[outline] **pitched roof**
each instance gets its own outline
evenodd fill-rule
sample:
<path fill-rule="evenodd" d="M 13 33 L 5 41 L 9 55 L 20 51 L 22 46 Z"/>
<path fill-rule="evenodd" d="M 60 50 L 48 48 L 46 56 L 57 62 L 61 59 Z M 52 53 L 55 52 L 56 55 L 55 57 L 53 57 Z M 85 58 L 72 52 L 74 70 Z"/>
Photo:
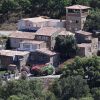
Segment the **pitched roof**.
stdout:
<path fill-rule="evenodd" d="M 53 51 L 48 50 L 48 48 L 40 48 L 42 49 L 37 49 L 37 53 L 38 52 L 51 56 L 53 56 L 57 54 L 56 52 L 51 52 Z"/>
<path fill-rule="evenodd" d="M 80 5 L 72 5 L 74 6 L 65 7 L 68 9 L 89 9 L 91 7 Z"/>
<path fill-rule="evenodd" d="M 11 33 L 9 37 L 12 38 L 16 38 L 29 39 L 34 39 L 35 37 L 35 33 L 31 32 L 26 32 L 16 31 L 12 33 Z"/>
<path fill-rule="evenodd" d="M 36 33 L 36 35 L 39 35 L 50 36 L 59 31 L 60 31 L 60 28 L 48 27 L 43 27 L 39 29 Z"/>
<path fill-rule="evenodd" d="M 27 22 L 27 20 L 35 23 L 48 21 L 49 20 L 42 17 L 36 17 L 32 18 L 26 18 L 21 20 L 26 20 Z"/>
<path fill-rule="evenodd" d="M 80 48 L 91 47 L 91 43 L 80 43 L 82 44 L 78 44 L 79 49 Z"/>
<path fill-rule="evenodd" d="M 19 51 L 7 50 L 0 50 L 0 55 L 7 56 L 13 56 L 17 55 L 22 56 L 28 54 L 30 52 L 24 51 Z"/>
<path fill-rule="evenodd" d="M 78 32 L 78 34 L 87 35 L 85 36 L 92 35 L 92 33 L 80 30 L 81 31 L 76 31 L 76 35 Z"/>
<path fill-rule="evenodd" d="M 58 34 L 61 35 L 65 36 L 69 35 L 73 35 L 75 34 L 69 31 L 62 31 Z"/>

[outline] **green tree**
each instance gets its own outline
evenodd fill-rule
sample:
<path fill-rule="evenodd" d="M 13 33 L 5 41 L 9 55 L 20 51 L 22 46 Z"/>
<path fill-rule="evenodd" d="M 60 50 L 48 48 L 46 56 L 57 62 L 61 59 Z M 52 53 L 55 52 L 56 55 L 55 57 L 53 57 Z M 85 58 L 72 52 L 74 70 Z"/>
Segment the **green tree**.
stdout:
<path fill-rule="evenodd" d="M 62 56 L 63 54 L 63 58 L 64 57 L 70 58 L 76 55 L 77 49 L 77 45 L 76 40 L 73 36 L 61 37 L 58 36 L 56 39 L 56 42 L 54 50 L 57 52 L 59 52 Z"/>
<path fill-rule="evenodd" d="M 88 31 L 99 30 L 100 28 L 100 9 L 95 9 L 97 10 L 92 10 L 90 14 L 87 18 L 84 28 L 87 32 Z"/>
<path fill-rule="evenodd" d="M 7 82 L 7 84 L 2 87 L 1 96 L 2 98 L 6 99 L 10 96 L 13 95 L 18 95 L 19 93 L 27 95 L 27 94 L 31 94 L 31 91 L 27 81 L 25 80 L 21 80 L 17 81 L 11 81 Z"/>
<path fill-rule="evenodd" d="M 53 93 L 55 94 L 58 99 L 59 100 L 68 100 L 73 97 L 77 99 L 81 98 L 82 97 L 88 96 L 89 94 L 89 88 L 86 81 L 80 76 L 72 77 L 74 76 L 70 76 L 66 78 L 62 78 L 54 83 L 52 89 Z"/>
<path fill-rule="evenodd" d="M 17 97 L 19 96 L 13 95 L 9 97 L 8 100 L 21 100 L 21 98 Z"/>
<path fill-rule="evenodd" d="M 57 100 L 55 96 L 52 92 L 46 90 L 46 91 L 43 92 L 44 96 L 43 100 Z"/>
<path fill-rule="evenodd" d="M 84 98 L 80 98 L 79 100 L 95 100 L 91 97 L 82 97 Z"/>
<path fill-rule="evenodd" d="M 18 5 L 18 3 L 14 0 L 3 0 L 2 3 L 2 13 L 5 14 L 10 12 L 14 10 L 15 10 Z"/>
<path fill-rule="evenodd" d="M 33 94 L 34 92 L 35 97 L 41 98 L 39 97 L 43 96 L 42 93 L 43 88 L 42 84 L 40 80 L 30 80 L 29 85 L 29 86 L 31 90 Z"/>
<path fill-rule="evenodd" d="M 96 88 L 91 89 L 91 90 L 94 100 L 100 100 L 100 87 Z"/>
<path fill-rule="evenodd" d="M 99 84 L 100 82 L 99 80 L 100 76 L 100 58 L 95 56 L 93 57 L 88 58 L 84 57 L 85 58 L 76 57 L 74 61 L 70 64 L 65 64 L 66 69 L 65 70 L 63 73 L 62 77 L 66 77 L 71 76 L 81 75 L 85 80 L 86 78 L 90 87 L 100 86 Z"/>

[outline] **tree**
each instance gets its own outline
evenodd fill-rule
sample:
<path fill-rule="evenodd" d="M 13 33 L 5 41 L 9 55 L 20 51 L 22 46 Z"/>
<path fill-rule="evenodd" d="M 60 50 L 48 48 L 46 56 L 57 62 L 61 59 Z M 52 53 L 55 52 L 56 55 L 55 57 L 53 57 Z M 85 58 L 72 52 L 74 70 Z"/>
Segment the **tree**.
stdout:
<path fill-rule="evenodd" d="M 70 76 L 66 78 L 62 78 L 54 83 L 52 88 L 52 92 L 55 94 L 58 99 L 59 100 L 68 100 L 73 97 L 77 99 L 81 98 L 82 97 L 88 96 L 89 92 L 89 88 L 86 81 L 80 76 L 72 77 L 74 76 Z"/>
<path fill-rule="evenodd" d="M 95 56 L 93 57 L 88 58 L 84 57 L 85 58 L 76 57 L 72 63 L 70 64 L 65 64 L 66 69 L 65 70 L 63 73 L 62 77 L 66 77 L 71 76 L 81 75 L 83 78 L 87 80 L 90 87 L 99 87 L 100 85 L 100 80 L 99 82 L 100 74 L 100 58 Z"/>
<path fill-rule="evenodd" d="M 19 96 L 13 95 L 9 97 L 8 100 L 21 100 L 21 98 L 17 97 Z"/>
<path fill-rule="evenodd" d="M 52 93 L 54 92 L 49 91 L 45 90 L 47 91 L 44 91 L 43 95 L 44 93 L 44 97 L 43 100 L 57 100 L 54 94 Z"/>
<path fill-rule="evenodd" d="M 25 80 L 21 80 L 17 81 L 10 81 L 6 83 L 7 84 L 2 87 L 1 96 L 2 98 L 7 99 L 9 96 L 14 95 L 18 95 L 20 93 L 26 95 L 31 94 L 30 88 L 28 82 Z"/>
<path fill-rule="evenodd" d="M 95 100 L 91 97 L 82 97 L 84 98 L 80 98 L 80 100 Z"/>
<path fill-rule="evenodd" d="M 41 100 L 39 99 L 43 100 L 41 99 L 46 97 L 45 96 L 43 93 L 43 86 L 41 81 L 37 80 L 16 80 L 18 81 L 15 80 L 13 81 L 9 81 L 5 83 L 7 84 L 4 84 L 4 85 L 0 87 L 0 98 L 3 98 L 5 100 L 18 100 L 16 99 L 21 100 Z"/>
<path fill-rule="evenodd" d="M 95 88 L 91 89 L 91 90 L 94 100 L 100 100 L 100 86 L 99 88 Z"/>
<path fill-rule="evenodd" d="M 17 0 L 17 1 L 19 5 L 19 9 L 21 10 L 21 13 L 26 13 L 24 14 L 28 13 L 27 14 L 31 11 L 30 6 L 31 8 L 31 1 L 29 0 Z"/>
<path fill-rule="evenodd" d="M 46 65 L 48 66 L 44 66 L 42 69 L 42 75 L 49 75 L 53 74 L 54 70 L 54 69 L 52 65 Z"/>
<path fill-rule="evenodd" d="M 10 12 L 14 10 L 15 10 L 18 5 L 18 3 L 14 0 L 3 0 L 2 3 L 2 13 L 5 14 Z"/>
<path fill-rule="evenodd" d="M 57 52 L 59 52 L 62 56 L 66 58 L 66 57 L 69 58 L 70 58 L 76 55 L 77 49 L 77 45 L 76 40 L 74 36 L 60 37 L 59 36 L 56 38 L 56 42 L 54 50 Z"/>
<path fill-rule="evenodd" d="M 87 18 L 84 28 L 87 32 L 88 31 L 92 32 L 94 30 L 99 30 L 100 28 L 100 10 L 98 9 L 94 10 L 92 10 L 90 14 Z"/>

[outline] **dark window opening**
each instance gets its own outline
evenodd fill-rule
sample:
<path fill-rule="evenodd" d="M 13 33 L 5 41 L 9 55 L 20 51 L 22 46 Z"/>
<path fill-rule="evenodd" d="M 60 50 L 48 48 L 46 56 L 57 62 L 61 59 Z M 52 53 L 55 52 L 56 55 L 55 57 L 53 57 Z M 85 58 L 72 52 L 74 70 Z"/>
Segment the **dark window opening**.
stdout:
<path fill-rule="evenodd" d="M 76 19 L 76 24 L 79 23 L 78 19 L 77 21 Z"/>

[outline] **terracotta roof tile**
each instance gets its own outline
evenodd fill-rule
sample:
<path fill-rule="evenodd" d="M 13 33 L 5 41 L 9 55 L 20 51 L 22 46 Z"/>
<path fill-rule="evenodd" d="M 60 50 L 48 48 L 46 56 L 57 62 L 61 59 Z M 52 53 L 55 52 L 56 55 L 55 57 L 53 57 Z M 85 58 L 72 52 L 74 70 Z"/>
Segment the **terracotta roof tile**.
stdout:
<path fill-rule="evenodd" d="M 42 27 L 44 28 L 40 28 L 36 33 L 36 35 L 39 35 L 50 36 L 57 32 L 60 32 L 60 28 L 48 27 Z"/>
<path fill-rule="evenodd" d="M 12 38 L 10 37 L 15 38 L 21 38 L 30 39 L 34 39 L 35 37 L 35 33 L 31 32 L 26 32 L 16 31 L 14 32 L 8 37 Z"/>
<path fill-rule="evenodd" d="M 80 5 L 72 5 L 74 6 L 65 7 L 68 9 L 89 9 L 91 7 Z"/>
<path fill-rule="evenodd" d="M 49 48 L 40 48 L 42 49 L 37 49 L 37 53 L 38 52 L 49 55 L 50 56 L 56 55 L 58 53 L 54 52 L 51 51 L 47 49 Z"/>
<path fill-rule="evenodd" d="M 28 21 L 26 20 L 31 21 L 34 23 L 42 22 L 49 21 L 49 20 L 42 17 L 36 17 L 32 18 L 26 18 L 21 20 L 25 20 Z"/>
<path fill-rule="evenodd" d="M 28 54 L 30 52 L 24 51 L 19 51 L 7 50 L 0 50 L 0 55 L 7 56 L 13 56 L 17 55 L 22 56 Z"/>
<path fill-rule="evenodd" d="M 58 34 L 61 35 L 65 36 L 69 35 L 73 35 L 75 34 L 69 31 L 62 31 Z"/>
<path fill-rule="evenodd" d="M 91 43 L 80 43 L 82 44 L 78 44 L 79 49 L 80 48 L 91 47 Z"/>
<path fill-rule="evenodd" d="M 79 34 L 88 35 L 86 36 L 91 35 L 92 35 L 92 33 L 80 30 L 81 31 L 77 31 L 76 34 L 78 33 Z"/>

